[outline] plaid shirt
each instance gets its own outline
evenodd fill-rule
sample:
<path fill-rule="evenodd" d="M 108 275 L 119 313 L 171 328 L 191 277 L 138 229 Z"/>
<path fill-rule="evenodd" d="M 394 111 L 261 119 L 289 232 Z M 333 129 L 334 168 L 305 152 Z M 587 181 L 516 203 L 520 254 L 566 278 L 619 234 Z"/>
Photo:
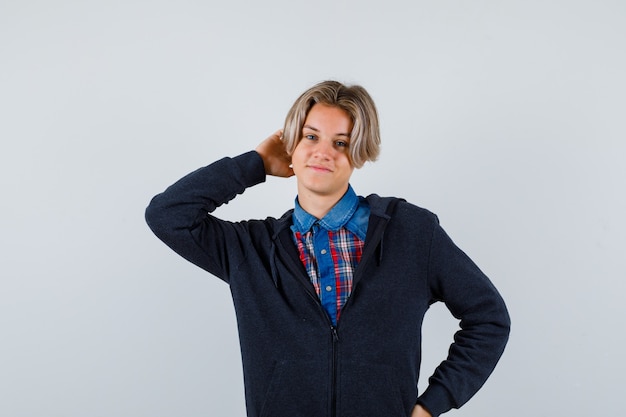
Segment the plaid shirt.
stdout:
<path fill-rule="evenodd" d="M 301 260 L 320 300 L 322 305 L 327 312 L 333 324 L 337 324 L 341 311 L 352 291 L 352 285 L 354 272 L 361 258 L 369 216 L 369 208 L 364 199 L 358 197 L 350 186 L 348 190 L 342 198 L 323 218 L 319 220 L 302 209 L 296 198 L 292 230 L 294 234 L 294 240 L 298 248 Z"/>

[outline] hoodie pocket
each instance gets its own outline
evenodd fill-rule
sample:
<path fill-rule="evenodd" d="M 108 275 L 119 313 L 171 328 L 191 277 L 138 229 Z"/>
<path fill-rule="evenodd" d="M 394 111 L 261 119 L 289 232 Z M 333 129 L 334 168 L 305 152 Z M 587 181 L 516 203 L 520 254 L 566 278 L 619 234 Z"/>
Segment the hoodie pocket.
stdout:
<path fill-rule="evenodd" d="M 277 397 L 280 390 L 282 375 L 284 367 L 285 362 L 282 361 L 277 363 L 272 373 L 261 412 L 259 417 L 269 417 L 273 414 L 270 415 L 272 406 L 276 404 L 275 398 Z"/>
<path fill-rule="evenodd" d="M 320 374 L 319 365 L 313 362 L 305 363 L 298 361 L 285 360 L 277 362 L 268 385 L 259 417 L 300 417 L 323 416 L 327 414 L 328 405 L 324 391 L 320 392 Z"/>
<path fill-rule="evenodd" d="M 342 364 L 339 375 L 338 415 L 344 417 L 406 417 L 410 415 L 410 407 L 417 396 L 408 394 L 403 396 L 398 379 L 390 366 L 376 363 L 359 363 L 351 361 Z"/>

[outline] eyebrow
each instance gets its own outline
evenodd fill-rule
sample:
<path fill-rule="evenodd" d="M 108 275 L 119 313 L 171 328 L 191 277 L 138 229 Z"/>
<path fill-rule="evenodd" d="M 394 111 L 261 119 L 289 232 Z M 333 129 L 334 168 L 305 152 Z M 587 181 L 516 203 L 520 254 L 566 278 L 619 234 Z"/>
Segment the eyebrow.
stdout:
<path fill-rule="evenodd" d="M 320 131 L 320 130 L 312 126 L 308 125 L 304 125 L 302 129 L 306 128 L 314 131 L 319 133 Z M 334 135 L 337 136 L 344 136 L 348 138 L 350 138 L 350 134 L 344 133 L 338 133 Z"/>

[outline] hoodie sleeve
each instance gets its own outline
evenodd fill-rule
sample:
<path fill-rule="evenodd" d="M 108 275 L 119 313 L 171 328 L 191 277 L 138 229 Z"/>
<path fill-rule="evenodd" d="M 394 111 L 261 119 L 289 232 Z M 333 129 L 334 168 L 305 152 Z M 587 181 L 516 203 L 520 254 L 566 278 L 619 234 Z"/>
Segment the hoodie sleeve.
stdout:
<path fill-rule="evenodd" d="M 246 243 L 241 240 L 242 234 L 238 233 L 236 224 L 218 219 L 208 214 L 242 193 L 247 188 L 265 181 L 265 172 L 262 159 L 254 150 L 232 158 L 224 158 L 191 173 L 182 178 L 152 199 L 146 210 L 145 215 L 147 223 L 156 236 L 181 256 L 200 267 L 227 281 L 228 271 L 235 260 L 244 256 Z"/>
<path fill-rule="evenodd" d="M 440 364 L 430 378 L 428 387 L 418 400 L 434 417 L 454 408 L 458 408 L 466 402 L 480 389 L 494 369 L 503 352 L 509 336 L 510 320 L 504 301 L 493 284 L 464 252 L 457 247 L 437 222 L 433 230 L 429 263 L 429 285 L 434 301 L 443 301 L 453 316 L 460 320 L 460 330 L 454 335 L 454 342 L 450 347 L 447 359 Z"/>

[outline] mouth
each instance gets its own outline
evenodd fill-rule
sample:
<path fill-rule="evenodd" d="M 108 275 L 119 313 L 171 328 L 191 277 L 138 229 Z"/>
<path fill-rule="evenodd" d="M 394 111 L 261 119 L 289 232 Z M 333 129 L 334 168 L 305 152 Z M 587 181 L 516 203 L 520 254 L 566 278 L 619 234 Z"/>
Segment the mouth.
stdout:
<path fill-rule="evenodd" d="M 311 169 L 316 172 L 322 172 L 320 173 L 330 172 L 334 172 L 329 168 L 324 166 L 318 165 L 307 165 L 307 168 Z"/>

